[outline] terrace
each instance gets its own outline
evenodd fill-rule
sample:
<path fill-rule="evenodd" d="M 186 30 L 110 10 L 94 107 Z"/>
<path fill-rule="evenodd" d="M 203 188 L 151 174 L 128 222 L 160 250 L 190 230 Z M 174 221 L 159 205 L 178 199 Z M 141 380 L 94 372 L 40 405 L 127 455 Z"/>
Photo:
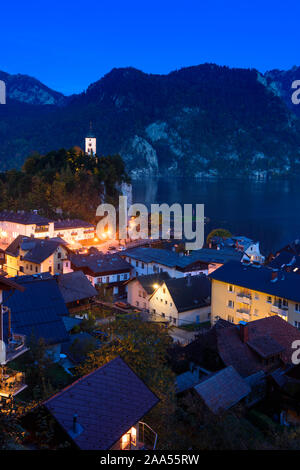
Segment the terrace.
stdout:
<path fill-rule="evenodd" d="M 17 395 L 19 393 L 27 387 L 25 383 L 25 374 L 22 372 L 15 371 L 5 367 L 2 367 L 0 373 L 0 396 L 6 398 Z"/>
<path fill-rule="evenodd" d="M 26 345 L 26 339 L 24 335 L 16 334 L 12 334 L 11 338 L 9 339 L 7 344 L 6 345 L 6 363 L 11 361 L 27 351 L 28 349 Z"/>

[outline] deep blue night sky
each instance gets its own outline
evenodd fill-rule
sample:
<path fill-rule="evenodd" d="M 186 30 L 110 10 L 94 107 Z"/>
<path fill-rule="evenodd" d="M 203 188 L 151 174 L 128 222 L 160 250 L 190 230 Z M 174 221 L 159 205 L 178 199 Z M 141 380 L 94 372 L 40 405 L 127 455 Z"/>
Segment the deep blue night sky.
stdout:
<path fill-rule="evenodd" d="M 146 72 L 163 73 L 186 66 L 209 62 L 238 67 L 254 67 L 262 71 L 277 68 L 287 69 L 295 65 L 300 65 L 299 55 L 300 35 L 300 0 L 180 0 L 87 0 L 59 1 L 15 0 L 11 2 L 0 2 L 0 70 L 12 73 L 23 73 L 34 76 L 52 88 L 67 94 L 81 91 L 115 67 L 133 66 Z"/>

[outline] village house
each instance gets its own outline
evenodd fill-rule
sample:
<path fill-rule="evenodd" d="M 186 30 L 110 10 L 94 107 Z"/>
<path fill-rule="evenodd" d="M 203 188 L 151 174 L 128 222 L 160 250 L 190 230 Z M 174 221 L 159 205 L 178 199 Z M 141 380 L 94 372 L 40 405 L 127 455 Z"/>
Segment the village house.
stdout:
<path fill-rule="evenodd" d="M 183 348 L 185 356 L 191 364 L 207 367 L 210 370 L 218 370 L 231 365 L 244 378 L 251 376 L 259 372 L 264 372 L 264 374 L 268 374 L 279 368 L 288 371 L 294 366 L 292 359 L 294 351 L 292 346 L 294 341 L 300 340 L 300 331 L 282 319 L 278 316 L 274 316 L 264 318 L 247 323 L 242 321 L 239 325 L 235 325 L 223 320 L 218 320 L 210 330 Z"/>
<path fill-rule="evenodd" d="M 168 321 L 173 325 L 182 326 L 194 323 L 199 323 L 209 321 L 210 317 L 211 285 L 209 280 L 205 275 L 201 274 L 197 276 L 189 276 L 182 278 L 174 278 L 168 279 L 161 283 L 155 290 L 149 299 L 149 308 L 152 320 L 157 321 Z"/>
<path fill-rule="evenodd" d="M 93 239 L 95 235 L 95 227 L 91 224 L 85 221 L 77 219 L 68 219 L 55 221 L 41 216 L 36 211 L 32 212 L 18 211 L 19 212 L 7 211 L 2 211 L 0 214 L 0 238 L 3 243 L 9 244 L 20 235 L 39 238 L 52 238 L 59 237 L 71 244 L 82 240 Z"/>
<path fill-rule="evenodd" d="M 208 275 L 229 261 L 235 260 L 236 261 L 242 262 L 244 256 L 243 252 L 226 248 L 219 249 L 207 248 L 197 250 L 192 251 L 188 259 L 193 259 L 201 264 L 201 270 L 204 274 Z"/>
<path fill-rule="evenodd" d="M 130 279 L 132 269 L 131 265 L 128 263 L 117 254 L 104 254 L 101 253 L 97 254 L 75 254 L 70 256 L 70 267 L 65 267 L 64 272 L 76 271 L 80 270 L 85 274 L 93 286 L 98 286 L 103 285 L 112 289 L 113 295 L 118 296 L 126 295 L 126 291 L 124 282 Z"/>
<path fill-rule="evenodd" d="M 251 394 L 251 387 L 238 373 L 232 366 L 228 366 L 220 371 L 204 379 L 198 384 L 193 387 L 194 395 L 198 397 L 201 401 L 209 410 L 211 412 L 216 415 L 221 413 L 229 409 L 242 402 L 246 404 L 246 398 Z"/>
<path fill-rule="evenodd" d="M 275 256 L 271 254 L 268 258 L 268 267 L 275 269 L 280 269 L 284 270 L 288 272 L 295 272 L 300 274 L 300 241 L 298 239 L 285 246 L 276 252 Z"/>
<path fill-rule="evenodd" d="M 205 367 L 214 371 L 231 367 L 242 377 L 251 388 L 251 392 L 245 400 L 245 405 L 250 406 L 265 399 L 272 416 L 277 414 L 277 420 L 294 423 L 300 423 L 299 411 L 300 373 L 299 365 L 292 359 L 295 352 L 293 344 L 300 341 L 300 331 L 278 316 L 272 316 L 247 323 L 242 321 L 239 325 L 234 325 L 224 320 L 218 320 L 210 330 L 183 348 L 183 355 L 190 364 L 191 370 L 196 371 Z M 199 384 L 208 378 L 206 376 L 199 379 Z M 218 395 L 214 396 L 214 402 L 218 400 Z"/>
<path fill-rule="evenodd" d="M 190 275 L 197 275 L 207 270 L 207 265 L 200 262 L 197 257 L 187 256 L 165 249 L 148 248 L 138 247 L 139 248 L 134 248 L 121 252 L 120 256 L 133 266 L 133 275 L 137 277 L 142 275 L 155 274 L 163 272 L 167 272 L 172 277 L 182 277 Z"/>
<path fill-rule="evenodd" d="M 118 357 L 78 380 L 43 403 L 43 409 L 46 416 L 52 415 L 58 427 L 54 437 L 61 442 L 69 442 L 74 449 L 87 450 L 136 450 L 145 449 L 152 450 L 156 448 L 157 434 L 144 421 L 144 416 L 160 401 L 157 397 L 121 358 Z M 27 426 L 36 428 L 36 422 L 33 415 L 27 417 Z"/>
<path fill-rule="evenodd" d="M 265 259 L 264 255 L 260 252 L 260 246 L 259 242 L 255 242 L 249 238 L 244 236 L 232 236 L 228 238 L 224 238 L 216 236 L 210 240 L 209 247 L 219 250 L 224 249 L 230 249 L 242 253 L 242 261 L 247 261 L 262 264 L 264 263 Z"/>
<path fill-rule="evenodd" d="M 212 292 L 211 319 L 212 323 L 216 322 L 219 318 L 238 324 L 241 320 L 247 321 L 251 321 L 270 316 L 278 315 L 296 327 L 300 329 L 300 279 L 297 273 L 274 270 L 268 267 L 251 265 L 232 261 L 230 261 L 209 275 L 212 281 Z"/>
<path fill-rule="evenodd" d="M 152 274 L 135 277 L 126 282 L 127 294 L 127 302 L 131 305 L 142 309 L 149 313 L 149 300 L 154 291 L 165 281 L 170 278 L 169 274 L 165 272 L 161 272 L 163 273 Z"/>
<path fill-rule="evenodd" d="M 55 273 L 63 273 L 63 262 L 67 259 L 69 251 L 65 244 L 66 243 L 59 239 L 55 240 L 51 239 L 44 240 L 20 235 L 5 249 L 6 257 L 6 262 L 4 266 L 4 269 L 9 276 L 47 272 L 54 274 Z"/>
<path fill-rule="evenodd" d="M 8 291 L 3 291 L 3 304 L 12 312 L 11 319 L 11 329 L 21 335 L 27 336 L 28 341 L 33 335 L 36 340 L 43 338 L 46 344 L 48 354 L 55 361 L 59 361 L 62 344 L 69 341 L 69 337 L 62 319 L 63 314 L 65 316 L 69 314 L 55 278 L 48 273 L 42 273 L 29 276 L 24 275 L 7 280 L 18 284 L 22 290 Z"/>
<path fill-rule="evenodd" d="M 55 278 L 58 284 L 58 286 L 66 305 L 68 310 L 85 305 L 88 305 L 93 298 L 98 295 L 98 292 L 89 280 L 81 270 L 72 272 L 56 275 Z"/>

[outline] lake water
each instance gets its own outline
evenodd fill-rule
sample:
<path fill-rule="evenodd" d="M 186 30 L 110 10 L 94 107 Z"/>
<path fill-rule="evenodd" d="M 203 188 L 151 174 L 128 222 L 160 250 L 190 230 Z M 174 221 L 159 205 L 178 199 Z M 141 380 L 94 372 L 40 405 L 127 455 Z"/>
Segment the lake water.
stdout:
<path fill-rule="evenodd" d="M 206 235 L 211 229 L 221 227 L 229 230 L 236 235 L 244 235 L 261 242 L 261 250 L 266 255 L 293 240 L 300 237 L 300 182 L 294 179 L 261 181 L 230 179 L 214 180 L 207 180 L 179 178 L 173 179 L 158 178 L 133 181 L 133 201 L 143 203 L 148 206 L 152 203 L 166 203 L 171 204 L 175 202 L 182 203 L 201 203 L 205 204 L 205 216 L 210 219 L 205 228 Z"/>

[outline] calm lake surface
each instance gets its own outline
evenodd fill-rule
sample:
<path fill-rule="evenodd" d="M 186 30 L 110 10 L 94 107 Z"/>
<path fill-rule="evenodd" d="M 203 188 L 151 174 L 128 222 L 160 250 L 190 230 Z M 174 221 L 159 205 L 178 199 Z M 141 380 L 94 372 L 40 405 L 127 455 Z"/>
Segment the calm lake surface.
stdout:
<path fill-rule="evenodd" d="M 266 255 L 293 240 L 300 237 L 300 181 L 296 179 L 259 181 L 231 179 L 209 180 L 179 178 L 173 179 L 159 178 L 151 179 L 133 180 L 133 201 L 143 203 L 149 206 L 153 203 L 201 203 L 205 203 L 205 216 L 210 219 L 205 228 L 206 235 L 213 228 L 226 228 L 236 235 L 244 235 L 261 242 L 261 250 Z"/>

